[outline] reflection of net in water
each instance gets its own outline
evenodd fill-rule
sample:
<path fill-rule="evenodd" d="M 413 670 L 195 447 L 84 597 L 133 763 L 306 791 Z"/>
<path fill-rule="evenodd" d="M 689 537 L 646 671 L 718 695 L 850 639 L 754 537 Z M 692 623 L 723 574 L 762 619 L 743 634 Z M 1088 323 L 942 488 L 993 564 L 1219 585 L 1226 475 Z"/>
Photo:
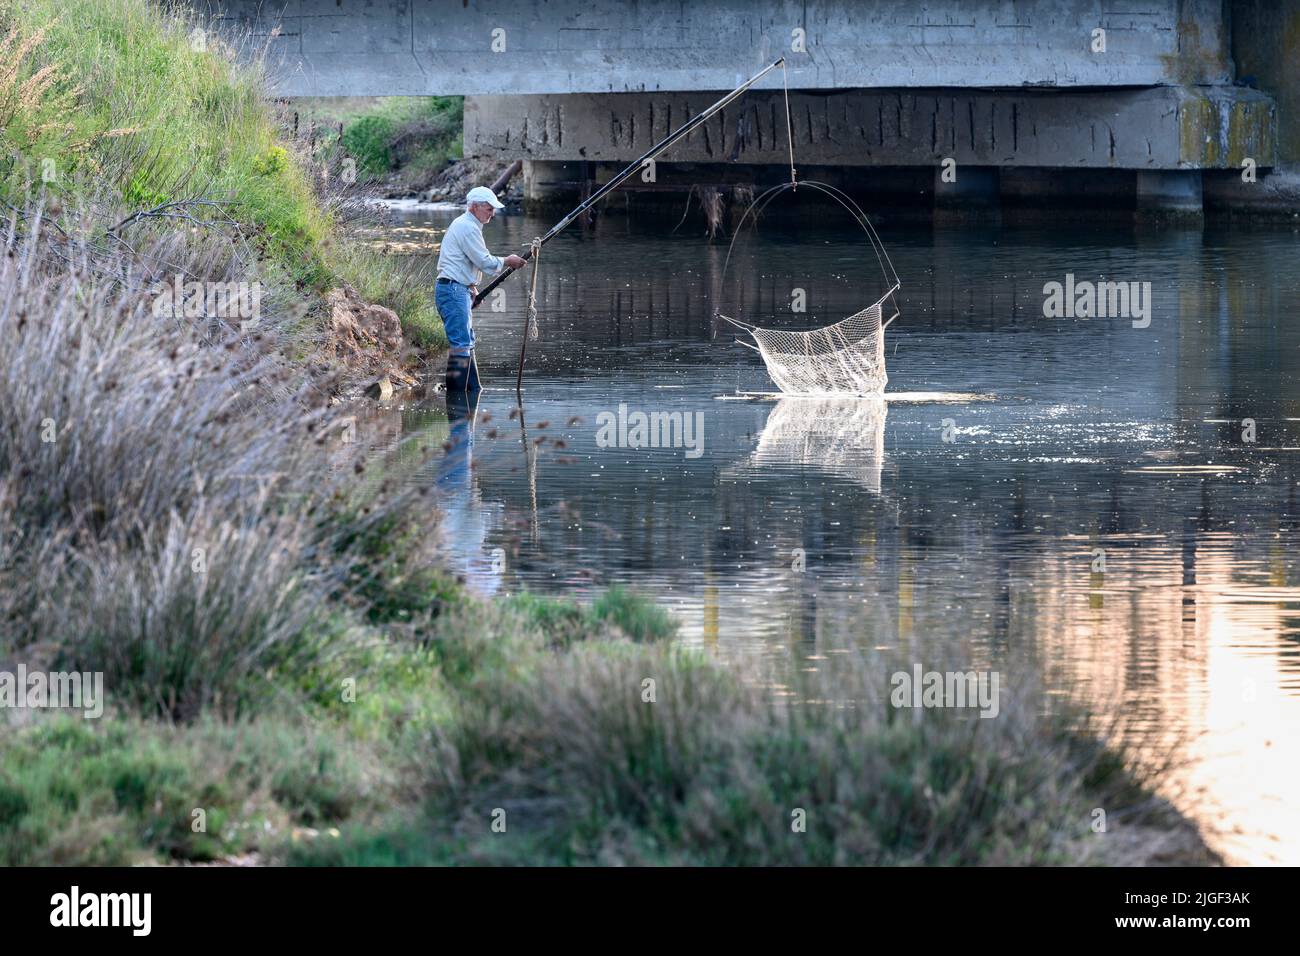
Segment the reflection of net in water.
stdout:
<path fill-rule="evenodd" d="M 760 327 L 747 320 L 744 297 L 726 309 L 733 315 L 717 310 L 717 316 L 747 331 L 757 344 L 750 347 L 759 352 L 773 381 L 784 393 L 794 395 L 881 395 L 888 380 L 885 367 L 884 328 L 899 315 L 893 299 L 900 285 L 887 253 L 865 215 L 853 200 L 837 188 L 807 181 L 797 184 L 836 201 L 862 227 L 880 266 L 887 290 L 875 303 L 828 326 L 806 331 L 780 330 Z M 740 221 L 729 249 L 723 280 L 737 250 L 736 242 L 745 231 L 748 222 L 751 234 L 758 218 L 775 197 L 792 193 L 796 186 L 793 182 L 771 188 L 755 200 Z"/>
<path fill-rule="evenodd" d="M 769 416 L 750 461 L 757 466 L 804 465 L 831 475 L 848 478 L 861 484 L 873 493 L 880 493 L 884 453 L 884 427 L 887 411 L 886 401 L 828 397 L 824 398 L 783 398 L 778 401 Z"/>

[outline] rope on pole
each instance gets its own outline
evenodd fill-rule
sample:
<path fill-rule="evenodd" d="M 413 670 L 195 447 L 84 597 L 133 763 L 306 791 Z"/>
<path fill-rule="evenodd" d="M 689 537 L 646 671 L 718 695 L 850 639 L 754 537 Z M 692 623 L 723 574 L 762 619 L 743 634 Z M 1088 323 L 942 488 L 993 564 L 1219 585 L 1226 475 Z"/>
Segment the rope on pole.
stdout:
<path fill-rule="evenodd" d="M 531 244 L 531 251 L 532 271 L 528 303 L 528 337 L 533 340 L 538 339 L 540 334 L 537 318 L 537 286 L 540 267 L 540 257 L 542 246 L 541 237 L 535 237 Z"/>
<path fill-rule="evenodd" d="M 518 400 L 522 403 L 522 379 L 526 355 L 527 343 L 529 339 L 537 339 L 540 334 L 537 318 L 537 285 L 540 268 L 540 254 L 543 242 L 542 237 L 535 237 L 531 243 L 528 257 L 533 265 L 527 306 L 525 312 L 525 322 L 521 337 L 521 347 L 516 388 Z"/>

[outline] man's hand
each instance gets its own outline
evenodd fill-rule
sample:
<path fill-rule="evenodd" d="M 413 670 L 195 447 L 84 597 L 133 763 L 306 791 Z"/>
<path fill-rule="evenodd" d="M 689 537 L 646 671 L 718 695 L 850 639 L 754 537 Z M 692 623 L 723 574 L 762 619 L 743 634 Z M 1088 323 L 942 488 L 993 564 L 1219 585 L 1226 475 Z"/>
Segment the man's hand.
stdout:
<path fill-rule="evenodd" d="M 522 268 L 527 262 L 520 256 L 512 254 L 504 258 L 504 262 L 507 267 L 515 270 Z"/>

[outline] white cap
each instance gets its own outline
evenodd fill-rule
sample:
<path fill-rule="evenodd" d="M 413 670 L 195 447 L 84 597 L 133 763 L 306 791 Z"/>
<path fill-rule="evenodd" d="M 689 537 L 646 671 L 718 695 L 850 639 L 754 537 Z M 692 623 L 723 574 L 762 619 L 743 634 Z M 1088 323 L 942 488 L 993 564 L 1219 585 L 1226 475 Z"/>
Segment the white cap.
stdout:
<path fill-rule="evenodd" d="M 468 193 L 466 199 L 467 203 L 483 202 L 490 203 L 494 208 L 499 209 L 504 208 L 504 204 L 500 202 L 495 194 L 489 187 L 482 186 L 472 188 Z"/>

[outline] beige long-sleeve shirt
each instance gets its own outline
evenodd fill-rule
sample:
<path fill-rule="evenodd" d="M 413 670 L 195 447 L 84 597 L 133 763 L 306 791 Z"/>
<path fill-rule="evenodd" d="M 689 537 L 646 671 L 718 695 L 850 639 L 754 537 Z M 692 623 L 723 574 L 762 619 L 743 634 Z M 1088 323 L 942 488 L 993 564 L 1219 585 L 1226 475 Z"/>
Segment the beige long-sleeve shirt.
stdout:
<path fill-rule="evenodd" d="M 477 285 L 481 280 L 484 272 L 497 273 L 504 267 L 503 258 L 492 255 L 487 249 L 483 235 L 483 225 L 471 212 L 467 211 L 452 221 L 442 240 L 438 263 L 438 276 L 448 278 L 465 285 Z"/>

